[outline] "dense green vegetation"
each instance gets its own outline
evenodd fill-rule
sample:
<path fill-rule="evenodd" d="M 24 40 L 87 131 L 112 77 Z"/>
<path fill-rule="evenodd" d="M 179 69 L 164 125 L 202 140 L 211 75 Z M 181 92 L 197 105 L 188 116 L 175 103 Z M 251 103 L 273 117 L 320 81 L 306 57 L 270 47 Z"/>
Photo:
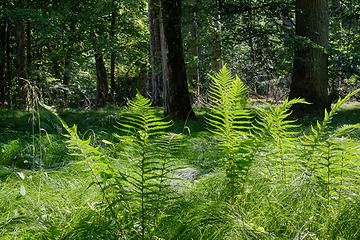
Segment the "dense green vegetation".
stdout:
<path fill-rule="evenodd" d="M 151 75 L 162 75 L 161 63 L 151 60 L 149 18 L 149 5 L 152 1 L 157 11 L 156 17 L 158 21 L 161 8 L 157 7 L 161 1 L 129 0 L 124 1 L 112 0 L 85 1 L 59 0 L 44 1 L 36 0 L 8 0 L 0 2 L 0 105 L 7 108 L 22 107 L 23 97 L 20 90 L 23 85 L 34 87 L 45 103 L 59 107 L 82 108 L 90 108 L 103 107 L 106 103 L 118 106 L 124 105 L 127 98 L 133 98 L 138 90 L 158 105 L 162 104 L 162 81 L 155 85 Z M 208 73 L 212 71 L 217 72 L 216 60 L 227 63 L 232 72 L 240 77 L 252 92 L 275 101 L 283 100 L 288 96 L 291 83 L 295 50 L 311 46 L 319 49 L 318 44 L 315 40 L 303 35 L 298 36 L 295 30 L 295 16 L 299 9 L 297 2 L 305 2 L 307 0 L 273 0 L 269 1 L 251 0 L 183 0 L 178 2 L 182 4 L 182 35 L 187 79 L 192 103 L 207 102 L 207 92 L 209 88 Z M 328 46 L 322 46 L 329 59 L 328 74 L 329 84 L 321 84 L 330 90 L 330 101 L 336 100 L 338 95 L 343 96 L 359 87 L 359 3 L 351 0 L 324 0 L 328 6 L 328 26 L 322 26 L 329 29 Z M 104 97 L 110 97 L 100 104 L 98 91 L 104 90 Z M 17 62 L 23 60 L 23 68 L 19 68 Z M 25 83 L 18 78 L 26 79 Z M 160 99 L 156 101 L 156 93 Z M 157 37 L 158 42 L 163 37 Z"/>
<path fill-rule="evenodd" d="M 308 115 L 298 121 L 288 114 L 290 106 L 303 100 L 285 101 L 280 105 L 260 104 L 251 104 L 248 100 L 247 90 L 243 83 L 224 69 L 212 78 L 210 104 L 195 108 L 198 119 L 172 122 L 162 116 L 161 109 L 150 106 L 150 101 L 139 94 L 124 108 L 80 111 L 66 110 L 56 112 L 45 105 L 29 112 L 1 109 L 0 168 L 0 239 L 348 239 L 359 239 L 358 229 L 360 205 L 359 172 L 359 106 L 344 103 L 353 93 L 340 100 L 322 117 Z"/>
<path fill-rule="evenodd" d="M 0 239 L 255 239 L 360 239 L 358 228 L 360 221 L 359 156 L 360 112 L 358 103 L 344 103 L 358 99 L 360 72 L 359 3 L 351 0 L 137 0 L 99 0 L 95 1 L 51 0 L 9 0 L 0 2 Z"/>

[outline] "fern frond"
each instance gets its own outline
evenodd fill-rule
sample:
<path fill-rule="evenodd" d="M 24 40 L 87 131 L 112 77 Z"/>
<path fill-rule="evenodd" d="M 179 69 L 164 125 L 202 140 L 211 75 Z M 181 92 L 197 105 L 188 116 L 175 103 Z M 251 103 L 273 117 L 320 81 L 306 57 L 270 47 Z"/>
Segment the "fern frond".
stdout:
<path fill-rule="evenodd" d="M 291 114 L 290 107 L 294 104 L 309 104 L 303 99 L 294 99 L 290 100 L 287 98 L 284 103 L 280 105 L 275 107 L 269 103 L 264 102 L 268 107 L 268 109 L 262 108 L 258 108 L 256 109 L 260 118 L 257 122 L 259 126 L 258 130 L 260 130 L 262 138 L 267 149 L 271 149 L 270 153 L 271 157 L 269 158 L 275 160 L 275 167 L 277 162 L 279 162 L 282 169 L 282 179 L 287 183 L 287 173 L 288 163 L 294 153 L 294 147 L 295 143 L 298 139 L 297 134 L 299 133 L 293 130 L 300 126 L 296 124 L 296 120 L 286 120 Z M 268 150 L 263 152 L 269 152 Z"/>
<path fill-rule="evenodd" d="M 344 102 L 352 96 L 360 91 L 359 89 L 351 93 L 350 93 L 343 99 L 340 98 L 329 113 L 325 110 L 324 118 L 322 122 L 317 121 L 316 127 L 311 126 L 311 134 L 305 135 L 303 140 L 304 152 L 307 156 L 303 166 L 308 169 L 310 176 L 317 180 L 319 186 L 323 186 L 326 190 L 323 197 L 327 200 L 327 205 L 331 206 L 331 199 L 338 199 L 338 202 L 342 202 L 345 197 L 346 197 L 342 190 L 348 178 L 352 179 L 359 174 L 358 170 L 354 168 L 354 162 L 351 160 L 358 156 L 359 149 L 359 145 L 349 138 L 349 136 L 354 130 L 360 128 L 359 124 L 343 126 L 335 130 L 331 129 L 329 124 L 336 113 Z"/>
<path fill-rule="evenodd" d="M 246 178 L 256 151 L 256 140 L 253 134 L 251 133 L 253 116 L 249 108 L 248 95 L 246 86 L 237 76 L 233 77 L 228 69 L 224 66 L 219 73 L 213 76 L 209 92 L 210 94 L 210 99 L 212 103 L 209 107 L 211 111 L 206 118 L 207 124 L 211 127 L 210 131 L 219 136 L 219 146 L 223 153 L 222 163 L 227 175 L 229 182 L 229 186 L 233 196 L 231 201 L 234 203 L 238 194 L 242 195 Z"/>
<path fill-rule="evenodd" d="M 134 217 L 139 219 L 140 224 L 141 238 L 144 239 L 151 234 L 151 228 L 160 216 L 165 215 L 162 211 L 168 203 L 168 200 L 172 198 L 173 193 L 170 187 L 170 183 L 173 177 L 172 176 L 175 170 L 182 166 L 175 163 L 174 159 L 170 153 L 177 147 L 172 144 L 177 138 L 175 134 L 167 134 L 166 129 L 172 126 L 172 122 L 156 113 L 156 109 L 152 107 L 149 99 L 144 98 L 141 94 L 137 93 L 136 98 L 128 103 L 128 111 L 118 122 L 118 129 L 127 134 L 127 136 L 122 136 L 114 134 L 114 136 L 120 140 L 120 144 L 125 151 L 121 156 L 127 159 L 128 163 L 128 173 L 127 173 L 129 185 L 134 194 L 131 195 L 131 201 L 137 204 L 134 213 Z"/>
<path fill-rule="evenodd" d="M 109 196 L 106 192 L 109 185 L 104 184 L 103 180 L 101 179 L 101 175 L 108 173 L 112 173 L 113 169 L 109 169 L 109 165 L 98 162 L 103 156 L 99 149 L 100 146 L 96 147 L 91 146 L 91 137 L 83 141 L 79 136 L 77 132 L 77 126 L 69 127 L 65 121 L 59 116 L 56 113 L 52 108 L 46 105 L 41 103 L 41 106 L 49 111 L 58 118 L 61 123 L 66 130 L 68 134 L 64 135 L 69 139 L 67 141 L 69 148 L 77 150 L 79 152 L 72 154 L 78 156 L 82 158 L 85 162 L 89 168 L 95 180 L 95 184 L 97 184 L 105 200 L 106 207 L 110 210 L 113 221 L 115 222 L 117 226 L 119 231 L 122 232 L 122 228 L 118 222 L 118 218 L 113 207 L 112 201 L 110 200 Z M 121 184 L 117 185 L 118 189 L 122 189 Z"/>

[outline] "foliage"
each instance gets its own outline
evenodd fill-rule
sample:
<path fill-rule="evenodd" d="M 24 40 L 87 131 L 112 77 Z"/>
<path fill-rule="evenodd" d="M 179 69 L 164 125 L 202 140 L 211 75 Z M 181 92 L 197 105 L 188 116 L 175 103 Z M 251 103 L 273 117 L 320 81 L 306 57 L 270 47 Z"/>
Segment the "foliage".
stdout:
<path fill-rule="evenodd" d="M 296 120 L 290 120 L 288 119 L 291 114 L 290 107 L 294 104 L 307 104 L 307 102 L 302 99 L 294 99 L 290 100 L 286 99 L 281 105 L 275 107 L 270 104 L 265 102 L 268 108 L 256 108 L 257 111 L 260 118 L 257 122 L 259 126 L 258 131 L 260 129 L 264 148 L 262 152 L 263 156 L 267 159 L 276 161 L 273 165 L 276 165 L 276 162 L 280 162 L 282 175 L 282 181 L 287 182 L 287 169 L 289 164 L 288 161 L 293 159 L 293 155 L 292 148 L 295 142 L 299 140 L 296 136 L 299 133 L 291 129 L 299 127 L 299 125 L 295 125 Z M 264 153 L 268 152 L 272 156 L 265 156 Z M 268 162 L 265 164 L 273 164 Z"/>
<path fill-rule="evenodd" d="M 175 164 L 174 160 L 170 153 L 178 148 L 169 144 L 178 137 L 174 134 L 168 134 L 164 131 L 172 125 L 171 121 L 166 121 L 165 118 L 158 116 L 155 108 L 151 106 L 150 100 L 145 98 L 138 93 L 135 99 L 128 102 L 129 112 L 118 123 L 118 129 L 126 133 L 128 136 L 120 136 L 115 133 L 115 137 L 121 141 L 120 146 L 123 152 L 118 155 L 121 161 L 127 160 L 126 168 L 126 172 L 127 183 L 130 190 L 128 197 L 132 202 L 137 203 L 131 210 L 135 212 L 133 218 L 138 219 L 140 226 L 138 234 L 141 239 L 149 238 L 153 235 L 152 230 L 161 219 L 167 217 L 166 212 L 168 205 L 171 205 L 172 198 L 171 182 L 174 171 L 182 166 L 180 163 Z"/>
<path fill-rule="evenodd" d="M 151 106 L 150 100 L 138 93 L 135 99 L 128 101 L 128 107 L 118 110 L 110 108 L 99 111 L 81 111 L 63 110 L 56 116 L 40 109 L 35 119 L 45 130 L 31 132 L 34 115 L 13 110 L 2 115 L 4 139 L 1 143 L 0 168 L 0 236 L 5 239 L 222 239 L 358 239 L 359 207 L 359 115 L 357 109 L 341 109 L 342 104 L 360 91 L 355 91 L 337 101 L 329 112 L 325 111 L 322 120 L 309 116 L 298 121 L 291 115 L 290 106 L 294 104 L 306 104 L 302 99 L 288 100 L 276 105 L 264 103 L 255 107 L 249 103 L 246 88 L 239 78 L 232 75 L 225 67 L 212 78 L 210 104 L 196 109 L 199 118 L 195 120 L 172 122 L 160 115 L 160 110 Z M 19 164 L 26 160 L 33 161 L 40 153 L 43 164 L 33 167 Z M 60 124 L 66 131 L 65 136 L 61 136 Z M 69 127 L 67 123 L 76 123 L 80 126 Z M 17 129 L 18 123 L 28 124 Z M 53 109 L 43 105 L 47 109 L 55 113 Z"/>
<path fill-rule="evenodd" d="M 133 238 L 149 239 L 154 233 L 154 226 L 163 218 L 167 216 L 164 211 L 171 202 L 172 191 L 170 187 L 173 172 L 180 167 L 179 162 L 176 166 L 170 154 L 176 147 L 169 144 L 178 137 L 173 134 L 169 135 L 163 131 L 171 126 L 171 122 L 156 114 L 156 109 L 151 106 L 150 100 L 144 98 L 139 93 L 133 101 L 129 101 L 128 111 L 118 123 L 118 129 L 129 136 L 122 136 L 114 134 L 115 139 L 119 139 L 119 143 L 115 143 L 105 140 L 103 142 L 113 147 L 112 158 L 98 151 L 100 146 L 96 147 L 91 146 L 91 136 L 86 140 L 82 140 L 77 133 L 76 124 L 71 129 L 58 115 L 58 118 L 68 133 L 68 144 L 71 149 L 76 149 L 80 153 L 72 153 L 84 160 L 91 172 L 104 198 L 105 215 L 108 210 L 110 219 L 115 222 L 119 236 L 125 236 L 130 233 Z M 43 106 L 55 114 L 51 107 Z"/>
<path fill-rule="evenodd" d="M 311 127 L 312 134 L 306 135 L 303 143 L 304 147 L 303 152 L 308 156 L 304 158 L 304 165 L 307 169 L 310 176 L 322 187 L 324 187 L 325 193 L 323 196 L 327 201 L 328 206 L 332 205 L 331 200 L 335 200 L 337 204 L 341 205 L 345 198 L 344 191 L 348 194 L 351 194 L 353 190 L 344 182 L 348 181 L 348 176 L 353 174 L 357 175 L 359 173 L 353 167 L 359 150 L 358 147 L 358 143 L 348 138 L 353 131 L 360 127 L 360 124 L 342 126 L 334 130 L 328 124 L 339 109 L 341 105 L 353 95 L 360 91 L 359 89 L 349 94 L 344 98 L 338 100 L 329 113 L 325 109 L 325 115 L 322 122 L 317 122 L 316 128 L 312 126 Z"/>
<path fill-rule="evenodd" d="M 242 195 L 244 190 L 244 186 L 249 169 L 256 153 L 256 140 L 255 136 L 251 134 L 250 130 L 252 117 L 250 109 L 248 107 L 246 87 L 243 83 L 236 75 L 235 79 L 227 69 L 223 67 L 218 74 L 212 77 L 212 83 L 210 87 L 210 98 L 213 104 L 209 106 L 211 111 L 206 119 L 207 123 L 213 128 L 209 130 L 219 136 L 219 144 L 220 148 L 223 153 L 222 162 L 222 166 L 226 171 L 229 180 L 229 184 L 232 194 L 232 203 L 235 202 L 238 194 Z"/>

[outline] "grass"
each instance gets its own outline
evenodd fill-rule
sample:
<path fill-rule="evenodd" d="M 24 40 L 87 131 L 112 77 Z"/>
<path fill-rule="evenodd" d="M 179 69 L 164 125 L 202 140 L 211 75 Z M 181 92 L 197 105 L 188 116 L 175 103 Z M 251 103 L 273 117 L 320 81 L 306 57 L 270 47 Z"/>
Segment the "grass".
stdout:
<path fill-rule="evenodd" d="M 187 135 L 176 157 L 186 160 L 186 168 L 177 171 L 173 184 L 179 195 L 166 209 L 167 213 L 152 230 L 157 239 L 355 239 L 359 237 L 358 228 L 360 208 L 358 181 L 359 166 L 357 153 L 354 153 L 352 168 L 355 175 L 349 174 L 345 179 L 347 188 L 340 190 L 345 199 L 340 202 L 338 194 L 334 194 L 330 205 L 324 197 L 324 189 L 318 180 L 308 173 L 309 169 L 299 164 L 293 171 L 289 171 L 286 185 L 281 179 L 282 172 L 272 167 L 271 155 L 260 154 L 248 174 L 242 206 L 230 204 L 231 194 L 226 186 L 226 176 L 218 160 L 222 157 L 221 152 L 216 149 L 217 137 L 208 131 L 209 127 L 203 120 L 208 111 L 207 107 L 199 107 L 195 109 L 198 119 L 176 122 L 169 131 Z M 45 111 L 40 111 L 40 129 L 35 118 L 34 129 L 31 113 L 14 110 L 0 109 L 0 152 L 0 239 L 121 239 L 122 234 L 108 215 L 106 208 L 102 205 L 103 199 L 87 167 L 78 163 L 78 157 L 69 155 L 73 150 L 67 148 L 64 142 L 64 131 L 56 118 Z M 116 120 L 121 114 L 120 110 L 94 111 L 80 111 L 64 110 L 58 113 L 69 125 L 76 124 L 81 137 L 92 137 L 95 144 L 100 144 L 102 153 L 108 154 L 111 150 L 99 140 L 114 141 L 112 134 Z M 360 109 L 356 103 L 345 104 L 329 125 L 334 129 L 344 125 L 360 123 Z M 316 120 L 322 120 L 315 116 L 306 116 L 298 121 L 302 124 L 299 131 L 303 133 L 310 133 L 310 125 L 316 125 Z M 354 131 L 351 136 L 354 141 L 359 142 L 359 131 Z"/>
<path fill-rule="evenodd" d="M 71 229 L 73 223 L 82 219 L 92 211 L 90 204 L 97 200 L 96 191 L 92 188 L 88 188 L 91 180 L 88 175 L 75 167 L 73 168 L 64 168 L 60 170 L 40 171 L 27 171 L 18 169 L 6 177 L 6 180 L 2 181 L 0 190 L 1 194 L 0 202 L 1 210 L 0 233 L 1 239 L 39 239 L 43 238 L 52 239 L 57 239 L 66 233 L 69 228 Z"/>

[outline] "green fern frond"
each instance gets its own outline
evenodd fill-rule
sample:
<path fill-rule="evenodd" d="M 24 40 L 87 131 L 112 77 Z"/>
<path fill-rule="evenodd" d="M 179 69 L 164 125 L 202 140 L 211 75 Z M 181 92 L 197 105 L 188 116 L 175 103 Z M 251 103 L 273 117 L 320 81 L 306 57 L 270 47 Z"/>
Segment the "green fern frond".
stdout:
<path fill-rule="evenodd" d="M 210 131 L 219 136 L 219 146 L 223 153 L 222 164 L 226 172 L 233 197 L 231 202 L 235 202 L 238 194 L 242 195 L 246 178 L 256 151 L 256 140 L 254 136 L 251 132 L 253 118 L 252 113 L 248 107 L 249 106 L 247 89 L 243 82 L 236 76 L 232 76 L 230 72 L 224 66 L 219 73 L 213 76 L 209 92 L 211 101 L 210 112 L 206 118 L 207 124 L 211 126 Z"/>
<path fill-rule="evenodd" d="M 258 130 L 260 130 L 263 142 L 267 149 L 271 148 L 270 155 L 271 155 L 270 159 L 275 159 L 275 163 L 279 161 L 282 169 L 282 179 L 287 183 L 287 173 L 286 168 L 289 168 L 287 163 L 291 157 L 294 153 L 294 149 L 295 143 L 298 139 L 297 134 L 299 133 L 293 130 L 300 126 L 296 124 L 296 120 L 287 120 L 291 114 L 290 107 L 295 104 L 309 104 L 303 99 L 294 99 L 290 100 L 287 98 L 284 103 L 275 107 L 269 103 L 264 102 L 268 107 L 268 109 L 262 108 L 256 108 L 260 118 L 257 122 L 259 126 Z M 264 151 L 265 153 L 270 151 Z"/>
<path fill-rule="evenodd" d="M 341 106 L 348 100 L 357 93 L 360 92 L 360 89 L 358 89 L 350 93 L 343 98 L 339 98 L 337 102 L 333 105 L 330 112 L 328 112 L 325 108 L 325 115 L 323 120 L 322 123 L 317 122 L 318 131 L 320 132 L 320 135 L 326 134 L 326 129 L 328 126 L 328 125 L 333 117 L 338 111 Z"/>
<path fill-rule="evenodd" d="M 91 137 L 85 140 L 80 138 L 77 132 L 77 126 L 69 127 L 65 121 L 59 116 L 56 113 L 52 108 L 46 105 L 41 103 L 41 106 L 49 111 L 56 116 L 66 130 L 68 134 L 64 135 L 69 139 L 67 141 L 69 148 L 79 151 L 72 154 L 82 158 L 89 168 L 95 180 L 95 184 L 97 184 L 104 198 L 106 207 L 111 211 L 111 217 L 116 224 L 120 232 L 123 230 L 118 221 L 118 218 L 113 207 L 113 204 L 106 190 L 110 184 L 106 184 L 100 176 L 107 173 L 111 174 L 115 172 L 113 168 L 108 169 L 112 165 L 104 164 L 99 160 L 106 157 L 99 151 L 100 146 L 96 147 L 91 146 Z M 116 187 L 121 189 L 122 187 L 120 183 Z"/>
<path fill-rule="evenodd" d="M 138 92 L 136 98 L 128 103 L 128 111 L 118 122 L 117 128 L 128 135 L 126 136 L 120 136 L 115 134 L 114 136 L 119 139 L 124 152 L 120 155 L 128 161 L 127 174 L 128 183 L 133 193 L 130 197 L 132 202 L 138 203 L 134 210 L 134 216 L 140 223 L 141 239 L 151 235 L 151 229 L 157 221 L 157 219 L 167 214 L 163 213 L 173 194 L 170 185 L 175 170 L 181 167 L 180 163 L 176 165 L 171 153 L 178 148 L 172 143 L 177 141 L 177 134 L 167 134 L 166 129 L 172 126 L 172 122 L 161 116 L 160 117 L 155 108 L 151 106 L 150 100 L 145 98 Z"/>
<path fill-rule="evenodd" d="M 322 122 L 318 121 L 315 127 L 311 125 L 311 134 L 305 135 L 303 140 L 304 152 L 303 156 L 307 155 L 304 165 L 308 170 L 310 176 L 317 180 L 319 186 L 324 187 L 325 191 L 323 198 L 327 200 L 327 205 L 330 206 L 333 199 L 338 199 L 338 205 L 346 196 L 342 190 L 346 185 L 345 183 L 349 177 L 352 179 L 359 174 L 354 165 L 355 165 L 353 159 L 357 157 L 360 149 L 358 144 L 349 138 L 349 136 L 354 130 L 359 128 L 360 124 L 343 126 L 334 130 L 330 128 L 330 122 L 343 103 L 352 96 L 360 91 L 359 89 L 351 93 L 350 93 L 343 99 L 340 98 L 329 113 L 325 110 L 324 118 Z"/>

